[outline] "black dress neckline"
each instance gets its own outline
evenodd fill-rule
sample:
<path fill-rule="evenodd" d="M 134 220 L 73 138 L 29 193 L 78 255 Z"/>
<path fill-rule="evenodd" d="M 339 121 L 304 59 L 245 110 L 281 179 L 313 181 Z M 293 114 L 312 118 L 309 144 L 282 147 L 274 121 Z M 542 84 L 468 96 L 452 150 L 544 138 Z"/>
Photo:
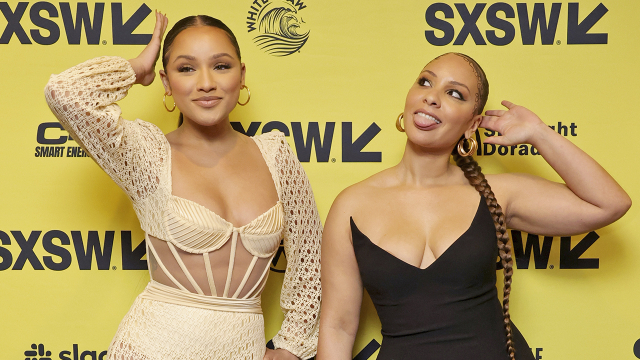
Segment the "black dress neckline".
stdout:
<path fill-rule="evenodd" d="M 448 253 L 451 253 L 450 249 L 458 244 L 460 239 L 468 235 L 477 219 L 482 205 L 484 200 L 484 196 L 481 196 L 476 211 L 472 220 L 470 224 L 464 232 L 455 240 L 449 245 L 446 250 L 431 263 L 427 267 L 423 268 L 418 267 L 411 264 L 397 257 L 388 251 L 376 244 L 365 234 L 358 228 L 352 216 L 350 216 L 350 220 L 351 228 L 352 232 L 356 232 L 368 241 L 373 246 L 397 261 L 407 265 L 408 266 L 419 271 L 423 271 L 425 272 L 433 266 L 444 256 L 448 256 Z"/>

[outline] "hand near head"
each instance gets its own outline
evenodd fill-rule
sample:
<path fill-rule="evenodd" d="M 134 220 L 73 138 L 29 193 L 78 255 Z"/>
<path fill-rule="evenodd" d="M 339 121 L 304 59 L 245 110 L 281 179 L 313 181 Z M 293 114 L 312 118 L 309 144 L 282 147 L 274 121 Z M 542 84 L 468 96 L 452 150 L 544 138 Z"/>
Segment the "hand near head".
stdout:
<path fill-rule="evenodd" d="M 163 14 L 155 10 L 156 20 L 154 31 L 150 42 L 136 58 L 129 60 L 129 61 L 135 72 L 136 76 L 136 83 L 146 86 L 150 85 L 153 81 L 155 77 L 155 65 L 159 57 L 163 35 L 164 35 L 168 22 L 168 18 Z"/>
<path fill-rule="evenodd" d="M 548 126 L 542 122 L 540 118 L 533 112 L 522 106 L 517 105 L 505 100 L 500 103 L 509 110 L 490 110 L 486 111 L 481 123 L 480 127 L 495 131 L 502 135 L 487 137 L 483 142 L 498 145 L 510 146 L 525 143 L 531 144 L 533 140 L 541 131 L 548 130 Z"/>
<path fill-rule="evenodd" d="M 283 349 L 277 349 L 275 350 L 267 349 L 264 357 L 263 360 L 299 360 L 299 358 L 288 351 Z"/>

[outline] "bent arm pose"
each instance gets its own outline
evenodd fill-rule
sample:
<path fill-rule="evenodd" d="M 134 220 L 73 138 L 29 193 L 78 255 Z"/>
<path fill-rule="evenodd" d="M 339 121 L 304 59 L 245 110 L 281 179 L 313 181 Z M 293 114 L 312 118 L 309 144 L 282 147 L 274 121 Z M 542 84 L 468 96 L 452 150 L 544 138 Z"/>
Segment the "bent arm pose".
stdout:
<path fill-rule="evenodd" d="M 381 320 L 383 340 L 378 359 L 507 360 L 532 360 L 533 356 L 523 336 L 511 321 L 509 307 L 513 261 L 506 231 L 507 227 L 545 235 L 563 235 L 583 233 L 606 225 L 620 218 L 631 205 L 629 197 L 610 175 L 592 159 L 566 139 L 548 128 L 535 114 L 523 107 L 503 101 L 508 110 L 491 110 L 481 115 L 488 96 L 489 84 L 481 67 L 467 55 L 449 53 L 432 60 L 422 71 L 407 95 L 404 111 L 398 119 L 397 128 L 407 134 L 406 150 L 400 163 L 344 190 L 335 200 L 325 223 L 322 251 L 323 310 L 321 316 L 318 360 L 350 359 L 358 325 L 363 288 L 367 288 Z M 501 136 L 487 138 L 484 142 L 508 146 L 526 142 L 534 146 L 567 184 L 559 184 L 531 175 L 513 174 L 484 175 L 471 155 L 475 151 L 472 136 L 479 126 L 500 132 Z M 500 256 L 504 269 L 504 293 L 502 307 L 496 293 L 495 256 Z M 449 160 L 452 153 L 455 165 Z"/>
<path fill-rule="evenodd" d="M 150 85 L 155 77 L 154 69 L 168 18 L 156 12 L 156 27 L 151 41 L 138 57 L 129 61 L 116 57 L 103 57 L 90 60 L 52 77 L 44 91 L 48 104 L 62 124 L 101 167 L 129 196 L 145 233 L 151 281 L 136 300 L 121 323 L 108 351 L 108 358 L 119 360 L 214 359 L 296 359 L 313 357 L 317 343 L 320 290 L 319 248 L 322 228 L 306 174 L 281 133 L 274 132 L 251 138 L 232 130 L 229 118 L 245 85 L 245 66 L 240 59 L 240 50 L 232 32 L 219 20 L 203 15 L 183 18 L 168 33 L 163 45 L 161 78 L 166 91 L 165 106 L 172 111 L 171 96 L 180 112 L 181 127 L 165 136 L 155 125 L 141 120 L 123 120 L 117 103 L 134 84 Z M 281 296 L 281 306 L 286 315 L 281 330 L 273 340 L 277 350 L 266 350 L 260 296 L 267 280 L 270 264 L 283 237 L 288 263 Z"/>
<path fill-rule="evenodd" d="M 507 227 L 541 235 L 559 236 L 580 234 L 603 227 L 619 219 L 631 207 L 631 199 L 610 175 L 594 160 L 586 153 L 542 122 L 534 113 L 525 108 L 506 101 L 501 102 L 508 110 L 488 110 L 480 126 L 505 135 L 487 138 L 484 142 L 508 146 L 524 143 L 533 145 L 564 181 L 563 185 L 539 177 L 521 174 L 500 174 L 487 176 L 501 202 L 506 214 Z"/>

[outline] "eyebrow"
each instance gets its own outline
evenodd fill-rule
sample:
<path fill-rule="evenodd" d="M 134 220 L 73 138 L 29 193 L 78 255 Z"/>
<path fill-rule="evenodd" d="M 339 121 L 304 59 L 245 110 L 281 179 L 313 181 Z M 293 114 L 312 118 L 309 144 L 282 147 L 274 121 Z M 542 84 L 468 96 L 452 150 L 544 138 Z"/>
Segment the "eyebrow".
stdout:
<path fill-rule="evenodd" d="M 232 57 L 230 54 L 226 53 L 217 53 L 219 54 L 215 54 L 209 58 L 214 60 L 223 57 Z M 193 61 L 197 59 L 193 56 L 189 55 L 178 55 L 174 61 L 174 62 L 181 58 Z"/>
<path fill-rule="evenodd" d="M 456 81 L 451 81 L 448 83 L 455 85 L 461 86 L 467 89 L 467 91 L 471 92 L 469 88 L 464 84 Z M 437 75 L 433 72 L 429 70 L 424 70 L 423 73 L 426 72 L 427 72 L 433 76 L 437 78 Z"/>
<path fill-rule="evenodd" d="M 437 78 L 437 75 L 433 72 L 429 70 L 424 70 L 421 72 L 425 73 L 423 72 L 427 72 L 429 73 L 435 77 Z"/>
<path fill-rule="evenodd" d="M 463 87 L 466 88 L 469 93 L 471 93 L 470 89 L 464 84 L 460 83 L 456 81 L 450 81 L 451 84 L 458 85 Z"/>

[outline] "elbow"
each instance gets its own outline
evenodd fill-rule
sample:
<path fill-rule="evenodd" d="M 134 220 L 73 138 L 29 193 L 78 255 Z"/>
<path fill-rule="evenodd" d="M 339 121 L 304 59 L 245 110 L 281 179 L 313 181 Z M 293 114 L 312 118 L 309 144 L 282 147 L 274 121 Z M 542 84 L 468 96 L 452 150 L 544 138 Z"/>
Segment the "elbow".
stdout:
<path fill-rule="evenodd" d="M 60 86 L 59 85 L 59 81 L 56 81 L 54 76 L 52 76 L 49 81 L 46 85 L 44 89 L 45 100 L 54 114 L 58 115 L 57 107 L 61 107 L 64 98 L 61 94 Z"/>
<path fill-rule="evenodd" d="M 69 89 L 62 85 L 62 81 L 58 80 L 55 76 L 52 76 L 44 89 L 45 99 L 51 111 L 54 115 L 61 123 L 66 128 L 72 121 L 72 115 L 79 113 L 80 103 L 76 100 L 74 104 L 70 97 L 70 93 Z"/>
<path fill-rule="evenodd" d="M 623 197 L 618 201 L 617 211 L 615 213 L 615 217 L 614 221 L 622 217 L 630 208 L 632 204 L 632 201 L 630 197 L 625 193 Z"/>
<path fill-rule="evenodd" d="M 50 106 L 51 106 L 53 101 L 55 101 L 56 97 L 56 93 L 55 86 L 52 82 L 51 78 L 48 83 L 45 86 L 44 91 L 45 99 Z"/>
<path fill-rule="evenodd" d="M 625 192 L 614 201 L 606 213 L 605 222 L 604 226 L 610 224 L 616 221 L 626 214 L 626 213 L 630 208 L 632 204 L 631 198 Z"/>
<path fill-rule="evenodd" d="M 337 338 L 344 339 L 350 339 L 354 340 L 357 334 L 359 322 L 359 318 L 354 322 L 353 318 L 348 316 L 332 318 L 323 317 L 321 316 L 319 334 L 319 338 L 324 342 L 329 339 L 333 339 Z"/>
<path fill-rule="evenodd" d="M 50 99 L 54 101 L 59 98 L 58 97 L 58 92 L 59 88 L 62 83 L 62 81 L 58 80 L 56 75 L 51 75 L 46 85 L 45 86 L 44 91 L 46 100 L 50 103 Z"/>

